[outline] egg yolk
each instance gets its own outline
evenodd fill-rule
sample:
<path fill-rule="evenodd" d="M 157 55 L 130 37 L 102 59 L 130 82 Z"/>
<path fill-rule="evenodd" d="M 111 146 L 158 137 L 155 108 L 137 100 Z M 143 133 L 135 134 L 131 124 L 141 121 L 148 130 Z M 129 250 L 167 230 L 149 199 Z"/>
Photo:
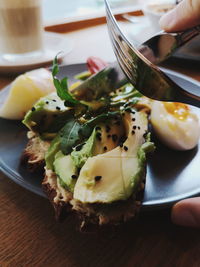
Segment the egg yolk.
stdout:
<path fill-rule="evenodd" d="M 167 112 L 171 114 L 176 118 L 183 121 L 184 120 L 186 120 L 189 114 L 189 109 L 188 105 L 182 103 L 170 102 L 166 102 L 164 103 L 163 103 L 165 108 L 167 111 Z"/>

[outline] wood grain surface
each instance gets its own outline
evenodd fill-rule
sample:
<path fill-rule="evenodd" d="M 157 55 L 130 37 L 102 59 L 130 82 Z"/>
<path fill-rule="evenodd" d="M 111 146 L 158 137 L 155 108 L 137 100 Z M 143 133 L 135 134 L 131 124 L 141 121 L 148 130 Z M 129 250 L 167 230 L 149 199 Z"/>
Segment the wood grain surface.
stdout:
<path fill-rule="evenodd" d="M 129 223 L 114 230 L 107 231 L 90 234 L 78 233 L 77 228 L 76 218 L 70 217 L 63 223 L 55 222 L 53 209 L 47 200 L 36 195 L 22 188 L 10 180 L 0 172 L 0 266 L 10 266 L 16 267 L 25 266 L 42 267 L 51 266 L 60 267 L 64 266 L 71 267 L 101 267 L 114 266 L 155 267 L 200 267 L 200 230 L 180 227 L 172 224 L 170 220 L 170 210 L 159 212 L 142 213 L 135 223 Z M 76 32 L 66 35 L 74 41 L 74 50 L 64 59 L 64 63 L 70 63 L 83 62 L 88 56 L 93 55 L 99 56 L 109 61 L 114 58 L 110 44 L 103 25 Z M 199 66 L 192 63 L 187 63 L 171 60 L 164 65 L 200 80 Z M 0 77 L 0 87 L 2 87 L 14 79 L 11 77 Z"/>

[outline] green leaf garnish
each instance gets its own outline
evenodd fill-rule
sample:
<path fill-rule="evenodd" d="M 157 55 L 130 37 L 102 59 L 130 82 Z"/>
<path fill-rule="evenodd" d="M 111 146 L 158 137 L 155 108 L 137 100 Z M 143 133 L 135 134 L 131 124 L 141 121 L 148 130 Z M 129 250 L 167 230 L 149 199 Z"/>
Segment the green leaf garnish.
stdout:
<path fill-rule="evenodd" d="M 61 150 L 65 155 L 69 154 L 72 150 L 72 148 L 80 142 L 79 130 L 80 130 L 82 126 L 76 120 L 72 119 L 68 121 L 60 132 L 61 139 L 61 143 L 60 144 Z"/>
<path fill-rule="evenodd" d="M 120 115 L 120 112 L 116 111 L 117 112 L 110 112 L 101 114 L 91 119 L 84 124 L 80 130 L 82 135 L 86 137 L 90 136 L 91 133 L 95 126 L 102 122 L 104 122 L 111 119 L 115 118 Z"/>
<path fill-rule="evenodd" d="M 79 103 L 79 101 L 72 96 L 69 92 L 68 90 L 68 86 L 67 82 L 68 78 L 66 77 L 60 80 L 56 77 L 59 71 L 58 61 L 57 60 L 57 56 L 56 56 L 53 61 L 53 64 L 52 73 L 54 85 L 57 91 L 57 95 L 62 99 L 60 100 L 65 100 L 70 103 L 74 105 Z"/>

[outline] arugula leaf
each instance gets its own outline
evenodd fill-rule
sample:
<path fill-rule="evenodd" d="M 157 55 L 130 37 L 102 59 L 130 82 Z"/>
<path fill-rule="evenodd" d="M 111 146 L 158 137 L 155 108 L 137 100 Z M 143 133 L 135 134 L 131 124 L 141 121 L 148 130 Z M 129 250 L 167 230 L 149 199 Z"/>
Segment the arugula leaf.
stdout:
<path fill-rule="evenodd" d="M 60 147 L 62 152 L 67 155 L 68 154 L 71 152 L 73 147 L 78 144 L 81 140 L 79 133 L 79 129 L 80 130 L 82 126 L 78 122 L 73 119 L 70 119 L 65 125 L 60 132 L 61 140 Z"/>
<path fill-rule="evenodd" d="M 84 124 L 80 130 L 80 133 L 85 137 L 89 137 L 91 134 L 95 126 L 99 124 L 100 122 L 104 122 L 110 119 L 116 118 L 116 117 L 120 115 L 120 112 L 116 112 L 118 111 L 114 112 L 110 112 L 101 114 L 93 118 Z"/>
<path fill-rule="evenodd" d="M 57 95 L 63 100 L 67 101 L 67 102 L 72 104 L 73 105 L 77 104 L 80 102 L 77 100 L 69 93 L 68 88 L 68 83 L 67 85 L 68 78 L 66 77 L 60 80 L 56 77 L 59 71 L 58 61 L 57 60 L 57 56 L 56 56 L 53 61 L 53 64 L 52 73 L 54 85 L 57 91 Z"/>
<path fill-rule="evenodd" d="M 94 118 L 83 124 L 81 124 L 78 122 L 73 118 L 69 120 L 61 130 L 59 134 L 61 138 L 60 147 L 63 154 L 69 154 L 75 146 L 79 144 L 84 141 L 90 136 L 95 126 L 99 123 L 110 119 L 115 118 L 121 114 L 118 112 L 107 112 L 109 113 L 101 114 Z"/>

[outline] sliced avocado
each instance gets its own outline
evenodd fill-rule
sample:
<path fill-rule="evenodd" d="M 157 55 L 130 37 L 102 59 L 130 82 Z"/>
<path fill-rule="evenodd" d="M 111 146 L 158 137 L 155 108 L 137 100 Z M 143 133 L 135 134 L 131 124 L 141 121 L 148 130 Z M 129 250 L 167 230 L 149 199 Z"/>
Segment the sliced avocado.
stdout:
<path fill-rule="evenodd" d="M 74 187 L 78 176 L 77 173 L 77 169 L 73 162 L 70 155 L 65 155 L 60 151 L 56 154 L 54 163 L 53 163 L 56 175 L 57 175 L 60 181 L 61 186 L 66 188 L 70 191 L 72 192 L 74 191 Z"/>
<path fill-rule="evenodd" d="M 91 157 L 93 153 L 93 149 L 95 144 L 96 136 L 96 130 L 94 129 L 91 135 L 80 151 L 78 151 L 80 147 L 80 145 L 79 144 L 71 154 L 72 159 L 74 163 L 77 168 L 81 168 L 84 164 L 88 157 Z"/>
<path fill-rule="evenodd" d="M 80 84 L 80 85 L 75 88 L 70 92 L 79 100 L 91 101 L 95 100 L 100 99 L 102 96 L 107 95 L 112 91 L 116 89 L 117 73 L 115 69 L 111 67 L 106 67 L 106 68 L 91 76 Z"/>
<path fill-rule="evenodd" d="M 100 124 L 94 128 L 94 129 L 91 135 L 87 141 L 82 147 L 81 150 L 79 145 L 71 154 L 73 160 L 75 165 L 78 167 L 76 168 L 81 168 L 85 163 L 88 158 L 91 157 L 104 153 L 113 149 L 119 144 L 119 141 L 124 134 L 124 129 L 121 124 L 120 126 L 120 121 L 110 121 L 106 124 Z"/>
<path fill-rule="evenodd" d="M 83 71 L 85 72 L 82 72 L 74 76 L 75 79 L 79 80 L 84 81 L 92 75 L 91 72 L 87 71 Z"/>
<path fill-rule="evenodd" d="M 53 170 L 53 161 L 54 163 L 56 153 L 60 150 L 60 144 L 61 140 L 60 139 L 60 135 L 58 134 L 51 143 L 51 144 L 48 150 L 45 155 L 45 160 L 47 169 L 49 169 Z"/>
<path fill-rule="evenodd" d="M 31 130 L 40 134 L 42 138 L 47 138 L 51 137 L 50 133 L 55 133 L 59 131 L 63 126 L 66 122 L 69 117 L 72 116 L 73 110 L 70 108 L 65 106 L 63 100 L 62 102 L 55 92 L 51 94 L 40 99 L 34 106 L 25 116 L 23 123 Z"/>
<path fill-rule="evenodd" d="M 125 112 L 123 119 L 127 137 L 126 141 L 122 144 L 106 153 L 91 157 L 88 158 L 81 170 L 76 184 L 74 190 L 74 198 L 84 203 L 110 203 L 121 200 L 125 200 L 127 199 L 138 190 L 138 187 L 142 180 L 145 173 L 146 157 L 147 147 L 153 147 L 152 143 L 145 143 L 145 135 L 148 123 L 145 113 L 132 111 L 133 112 Z"/>

